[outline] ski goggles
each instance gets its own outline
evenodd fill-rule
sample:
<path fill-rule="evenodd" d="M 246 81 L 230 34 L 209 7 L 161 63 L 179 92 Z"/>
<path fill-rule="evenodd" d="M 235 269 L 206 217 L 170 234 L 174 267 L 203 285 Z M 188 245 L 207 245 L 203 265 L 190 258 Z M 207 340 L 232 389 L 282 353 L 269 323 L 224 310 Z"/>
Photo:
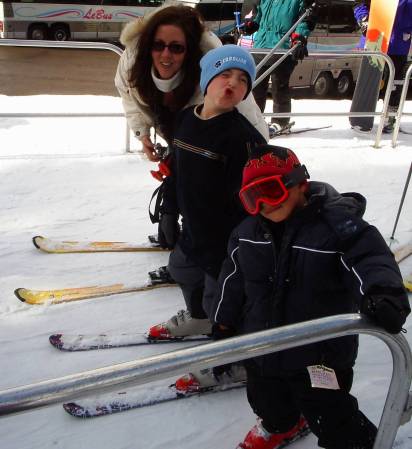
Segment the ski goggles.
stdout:
<path fill-rule="evenodd" d="M 239 193 L 239 196 L 243 206 L 248 213 L 252 215 L 256 215 L 259 213 L 262 202 L 271 206 L 276 206 L 286 201 L 289 196 L 289 189 L 310 178 L 305 166 L 303 165 L 293 170 L 288 175 L 275 175 L 259 179 L 248 184 L 241 189 Z"/>
<path fill-rule="evenodd" d="M 152 47 L 152 51 L 160 52 L 164 51 L 165 48 L 168 48 L 169 51 L 174 54 L 181 54 L 185 52 L 186 48 L 184 45 L 177 43 L 173 43 L 167 44 L 160 40 L 158 40 L 153 42 Z"/>

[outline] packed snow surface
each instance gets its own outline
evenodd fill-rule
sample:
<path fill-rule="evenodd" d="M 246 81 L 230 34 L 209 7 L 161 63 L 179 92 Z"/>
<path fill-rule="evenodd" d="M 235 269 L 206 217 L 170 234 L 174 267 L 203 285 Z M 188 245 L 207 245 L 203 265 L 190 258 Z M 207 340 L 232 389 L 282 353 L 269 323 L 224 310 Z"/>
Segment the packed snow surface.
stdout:
<path fill-rule="evenodd" d="M 145 242 L 147 235 L 157 232 L 148 217 L 148 202 L 158 184 L 148 172 L 155 167 L 137 152 L 125 154 L 125 123 L 123 118 L 1 118 L 0 123 L 0 215 L 1 290 L 0 303 L 0 386 L 2 390 L 136 359 L 180 348 L 178 344 L 147 346 L 74 353 L 60 352 L 49 344 L 48 335 L 56 333 L 144 332 L 151 326 L 168 318 L 184 305 L 179 289 L 166 289 L 56 305 L 32 306 L 19 302 L 12 292 L 19 287 L 43 289 L 119 283 L 133 284 L 146 281 L 147 272 L 167 263 L 167 253 L 46 254 L 38 251 L 30 241 L 34 235 L 71 240 L 107 240 Z M 233 449 L 255 422 L 242 389 L 150 407 L 92 420 L 76 420 L 64 412 L 60 404 L 1 418 L 1 449 L 194 449 Z M 389 242 L 412 158 L 412 135 L 400 134 L 397 148 L 392 148 L 390 138 L 384 135 L 380 149 L 373 148 L 374 134 L 358 135 L 350 129 L 347 117 L 296 117 L 295 129 L 313 126 L 334 125 L 328 129 L 272 139 L 271 143 L 291 147 L 307 167 L 312 179 L 331 183 L 340 191 L 358 191 L 366 197 L 368 202 L 365 218 L 379 229 Z M 385 344 L 375 338 L 362 336 L 352 393 L 359 398 L 361 409 L 378 424 L 388 389 L 392 367 L 391 356 Z M 120 99 L 109 97 L 76 96 L 50 96 L 12 97 L 0 96 L 1 112 L 122 112 Z M 349 110 L 350 102 L 343 100 L 293 100 L 293 110 L 297 112 L 343 112 Z M 412 189 L 410 185 L 396 231 L 394 247 L 412 241 Z M 412 445 L 412 423 L 399 428 L 396 441 L 397 449 L 410 449 Z M 294 449 L 316 448 L 316 438 L 310 436 L 292 445 Z M 412 260 L 405 260 L 400 266 L 404 276 L 412 272 Z M 412 117 L 405 117 L 401 126 L 412 132 Z M 406 337 L 410 343 L 412 326 L 409 318 Z M 137 387 L 146 392 L 155 385 Z M 407 103 L 406 110 L 411 112 L 411 104 Z"/>

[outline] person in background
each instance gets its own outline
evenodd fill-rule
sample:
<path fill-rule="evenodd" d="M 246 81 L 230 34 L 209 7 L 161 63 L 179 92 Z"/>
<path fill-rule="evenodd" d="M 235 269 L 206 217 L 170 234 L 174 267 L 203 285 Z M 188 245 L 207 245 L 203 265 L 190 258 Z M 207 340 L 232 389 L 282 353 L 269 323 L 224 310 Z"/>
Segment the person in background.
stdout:
<path fill-rule="evenodd" d="M 215 35 L 206 29 L 197 11 L 193 8 L 177 4 L 167 3 L 152 13 L 129 23 L 121 33 L 121 42 L 126 48 L 120 59 L 115 78 L 115 84 L 122 98 L 123 106 L 129 126 L 135 136 L 141 141 L 144 152 L 151 161 L 159 161 L 159 156 L 156 152 L 150 133 L 152 128 L 170 145 L 174 136 L 175 118 L 178 112 L 191 105 L 202 102 L 202 94 L 199 88 L 200 69 L 199 62 L 202 56 L 209 50 L 220 46 L 221 42 Z M 268 136 L 267 126 L 252 96 L 250 95 L 236 107 L 267 140 Z"/>
<path fill-rule="evenodd" d="M 292 149 L 265 145 L 253 149 L 244 170 L 240 198 L 245 209 L 250 215 L 233 231 L 229 241 L 227 258 L 222 267 L 212 312 L 214 338 L 219 339 L 339 314 L 361 312 L 390 333 L 399 333 L 410 311 L 410 306 L 397 263 L 378 230 L 363 220 L 366 201 L 358 192 L 341 194 L 324 182 L 308 182 L 309 174 Z M 345 336 L 282 351 L 244 361 L 247 373 L 247 398 L 259 420 L 237 449 L 275 449 L 308 433 L 308 426 L 318 438 L 318 446 L 328 449 L 372 449 L 377 429 L 359 409 L 357 400 L 350 393 L 358 347 L 358 336 Z"/>
<path fill-rule="evenodd" d="M 394 64 L 395 70 L 395 80 L 400 80 L 404 79 L 407 66 L 407 60 L 411 45 L 412 23 L 412 0 L 399 0 L 396 14 L 389 43 L 388 54 Z M 354 15 L 362 33 L 359 47 L 364 48 L 366 40 L 366 36 L 368 25 L 370 5 L 370 0 L 364 0 L 358 2 L 354 9 Z M 395 85 L 390 97 L 388 112 L 392 113 L 396 113 L 399 106 L 400 98 L 402 89 L 402 85 Z M 395 116 L 390 116 L 386 118 L 383 132 L 390 133 L 394 130 Z M 386 66 L 384 76 L 386 82 L 389 72 Z"/>
<path fill-rule="evenodd" d="M 150 328 L 148 335 L 151 340 L 170 340 L 211 334 L 210 311 L 216 289 L 219 272 L 225 256 L 228 238 L 232 230 L 246 216 L 238 197 L 243 167 L 247 160 L 249 151 L 256 145 L 266 143 L 265 139 L 235 107 L 250 94 L 255 75 L 255 63 L 249 52 L 236 45 L 226 45 L 210 51 L 200 61 L 201 70 L 200 85 L 204 100 L 201 104 L 187 108 L 179 115 L 172 150 L 171 174 L 164 182 L 164 190 L 159 227 L 159 234 L 165 235 L 169 247 L 174 248 L 170 256 L 168 268 L 171 275 L 181 288 L 186 305 L 186 310 L 182 310 L 168 320 Z M 199 376 L 187 383 L 184 378 L 175 383 L 179 390 L 201 387 L 203 378 L 210 382 L 210 376 Z M 174 232 L 179 213 L 182 217 L 182 231 L 179 237 Z"/>
<path fill-rule="evenodd" d="M 300 23 L 287 41 L 278 50 L 288 49 L 299 42 L 301 45 L 293 54 L 289 56 L 254 88 L 253 94 L 260 109 L 264 113 L 270 78 L 274 113 L 282 113 L 291 112 L 291 93 L 289 87 L 289 80 L 298 60 L 302 60 L 307 54 L 307 39 L 314 26 L 314 16 L 309 16 Z M 244 21 L 244 34 L 254 34 L 253 48 L 271 49 L 279 42 L 301 16 L 307 7 L 306 0 L 260 0 L 256 7 L 257 14 L 252 18 Z M 273 55 L 258 72 L 257 79 L 262 74 L 279 59 L 282 55 Z M 282 128 L 290 122 L 290 118 L 274 118 L 270 121 Z M 254 54 L 256 65 L 264 58 L 265 54 Z"/>

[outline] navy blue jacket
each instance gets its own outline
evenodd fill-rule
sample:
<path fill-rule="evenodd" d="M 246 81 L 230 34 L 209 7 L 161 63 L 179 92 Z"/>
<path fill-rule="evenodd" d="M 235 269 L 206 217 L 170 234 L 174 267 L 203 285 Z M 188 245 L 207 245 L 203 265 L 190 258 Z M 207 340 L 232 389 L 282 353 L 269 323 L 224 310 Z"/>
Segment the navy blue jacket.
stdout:
<path fill-rule="evenodd" d="M 297 211 L 284 224 L 275 224 L 259 216 L 246 218 L 232 233 L 228 248 L 229 257 L 224 262 L 219 280 L 220 288 L 214 305 L 212 318 L 215 322 L 229 327 L 242 334 L 338 314 L 357 312 L 365 296 L 372 293 L 387 292 L 401 296 L 408 303 L 399 270 L 392 254 L 378 230 L 362 219 L 366 201 L 361 195 L 354 193 L 341 195 L 327 183 L 309 182 L 308 205 Z M 250 362 L 267 375 L 303 369 L 308 365 L 321 364 L 334 368 L 345 368 L 353 365 L 357 354 L 358 336 L 348 336 L 308 345 L 256 358 Z"/>

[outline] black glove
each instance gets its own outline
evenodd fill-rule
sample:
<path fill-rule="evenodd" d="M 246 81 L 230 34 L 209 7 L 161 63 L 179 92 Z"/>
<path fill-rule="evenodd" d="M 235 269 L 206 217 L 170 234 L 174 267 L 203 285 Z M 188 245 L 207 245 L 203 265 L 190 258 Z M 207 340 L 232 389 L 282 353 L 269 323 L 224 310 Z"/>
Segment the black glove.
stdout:
<path fill-rule="evenodd" d="M 251 35 L 259 29 L 259 24 L 251 19 L 245 19 L 243 27 L 244 33 L 246 35 Z"/>
<path fill-rule="evenodd" d="M 369 17 L 365 16 L 358 22 L 358 24 L 360 28 L 361 33 L 362 33 L 365 37 L 367 33 L 368 23 L 368 18 Z"/>
<path fill-rule="evenodd" d="M 306 37 L 297 33 L 292 33 L 290 39 L 290 47 L 292 48 L 295 44 L 300 43 L 300 44 L 294 51 L 293 55 L 296 60 L 303 60 L 305 56 L 308 56 L 307 44 L 307 40 Z"/>
<path fill-rule="evenodd" d="M 180 231 L 180 227 L 178 221 L 178 216 L 174 214 L 166 214 L 161 215 L 159 222 L 158 229 L 158 240 L 161 247 L 168 249 L 173 249 L 178 239 Z"/>
<path fill-rule="evenodd" d="M 400 332 L 408 314 L 410 313 L 410 307 L 406 296 L 393 296 L 389 294 L 375 294 L 377 295 L 372 295 L 366 298 L 366 302 L 360 310 L 367 315 L 380 326 L 390 333 L 395 334 Z"/>

